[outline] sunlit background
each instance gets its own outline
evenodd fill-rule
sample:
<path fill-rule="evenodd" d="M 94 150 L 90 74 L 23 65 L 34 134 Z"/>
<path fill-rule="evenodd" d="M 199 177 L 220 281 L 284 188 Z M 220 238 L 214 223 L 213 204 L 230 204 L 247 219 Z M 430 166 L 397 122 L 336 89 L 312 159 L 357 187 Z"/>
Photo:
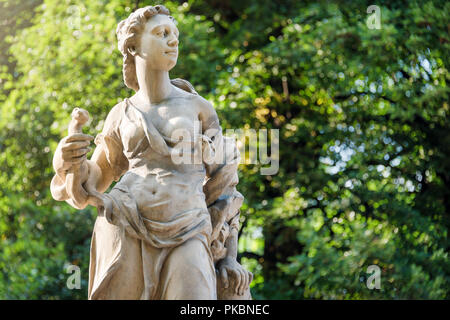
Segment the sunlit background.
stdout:
<path fill-rule="evenodd" d="M 0 0 L 0 299 L 86 299 L 90 240 L 96 213 L 92 208 L 79 211 L 51 198 L 49 187 L 53 173 L 51 165 L 53 153 L 59 140 L 66 135 L 72 109 L 77 106 L 87 109 L 93 118 L 85 132 L 94 135 L 98 133 L 110 108 L 133 93 L 122 82 L 122 61 L 115 36 L 116 25 L 137 7 L 159 4 L 167 6 L 177 21 L 181 33 L 179 63 L 170 76 L 189 80 L 198 92 L 214 104 L 223 128 L 280 129 L 280 167 L 277 175 L 260 175 L 261 165 L 241 165 L 238 189 L 246 198 L 241 213 L 239 259 L 255 276 L 251 289 L 254 299 L 449 299 L 449 289 L 450 154 L 449 89 L 449 26 L 450 1 L 339 1 L 200 0 L 185 1 L 104 0 Z M 80 290 L 68 288 L 66 266 L 80 266 L 82 279 Z M 380 267 L 380 289 L 367 287 L 371 264 Z M 380 10 L 379 28 L 373 28 L 373 12 L 366 12 L 369 5 L 377 5 Z"/>

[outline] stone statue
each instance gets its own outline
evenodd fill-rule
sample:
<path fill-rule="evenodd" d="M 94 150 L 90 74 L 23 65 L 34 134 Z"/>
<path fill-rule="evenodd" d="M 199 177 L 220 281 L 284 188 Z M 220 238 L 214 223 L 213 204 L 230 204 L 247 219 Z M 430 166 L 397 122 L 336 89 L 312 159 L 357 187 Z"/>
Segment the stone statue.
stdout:
<path fill-rule="evenodd" d="M 56 173 L 50 183 L 53 199 L 66 202 L 80 210 L 90 204 L 97 207 L 98 215 L 94 228 L 91 245 L 88 299 L 251 299 L 249 287 L 253 276 L 236 261 L 240 209 L 244 197 L 235 189 L 238 182 L 237 169 L 240 160 L 234 139 L 223 136 L 218 117 L 212 105 L 198 94 L 187 80 L 169 78 L 169 72 L 176 64 L 178 56 L 178 30 L 166 7 L 159 5 L 138 9 L 117 26 L 118 47 L 123 55 L 123 74 L 125 84 L 137 93 L 112 107 L 106 119 L 103 129 L 95 138 L 95 150 L 90 160 L 86 157 L 92 137 L 81 132 L 90 114 L 79 107 L 74 110 L 69 128 L 69 135 L 61 140 L 55 152 L 53 166 Z M 117 182 L 109 193 L 105 193 L 113 181 Z"/>

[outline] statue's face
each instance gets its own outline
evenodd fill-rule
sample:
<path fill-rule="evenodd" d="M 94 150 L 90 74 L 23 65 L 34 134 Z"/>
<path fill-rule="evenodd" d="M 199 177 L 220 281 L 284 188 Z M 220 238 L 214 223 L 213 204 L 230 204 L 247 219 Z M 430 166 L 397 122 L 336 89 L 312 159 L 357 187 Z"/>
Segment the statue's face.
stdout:
<path fill-rule="evenodd" d="M 179 32 L 173 21 L 167 15 L 159 14 L 150 18 L 146 24 L 145 28 L 142 33 L 140 38 L 139 57 L 145 60 L 148 67 L 152 69 L 170 71 L 176 64 L 178 56 L 178 40 Z"/>

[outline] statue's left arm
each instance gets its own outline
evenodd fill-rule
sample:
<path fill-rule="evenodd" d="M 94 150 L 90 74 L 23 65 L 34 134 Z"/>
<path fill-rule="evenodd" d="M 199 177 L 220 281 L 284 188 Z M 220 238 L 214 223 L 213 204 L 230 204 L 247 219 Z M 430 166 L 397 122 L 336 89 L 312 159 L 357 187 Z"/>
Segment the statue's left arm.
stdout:
<path fill-rule="evenodd" d="M 237 262 L 238 240 L 240 208 L 244 197 L 235 189 L 238 182 L 237 169 L 240 157 L 234 138 L 223 137 L 217 113 L 209 102 L 202 98 L 199 116 L 202 123 L 202 132 L 207 138 L 213 148 L 214 157 L 206 160 L 205 165 L 208 179 L 204 186 L 206 201 L 211 217 L 213 227 L 212 236 L 212 249 L 219 275 L 219 279 L 226 289 L 229 285 L 230 275 L 234 280 L 234 292 L 242 296 L 252 280 L 253 275 L 247 271 Z"/>

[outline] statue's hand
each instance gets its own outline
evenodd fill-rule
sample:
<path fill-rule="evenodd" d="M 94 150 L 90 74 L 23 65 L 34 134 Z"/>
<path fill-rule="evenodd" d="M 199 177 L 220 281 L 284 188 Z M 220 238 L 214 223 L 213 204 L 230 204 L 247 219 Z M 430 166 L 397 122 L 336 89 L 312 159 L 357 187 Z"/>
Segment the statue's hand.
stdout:
<path fill-rule="evenodd" d="M 225 258 L 218 262 L 218 269 L 219 275 L 225 288 L 229 288 L 229 283 L 230 277 L 234 279 L 235 287 L 234 289 L 236 294 L 243 295 L 251 282 L 253 278 L 253 274 L 245 269 L 233 258 L 229 257 L 225 257 Z"/>
<path fill-rule="evenodd" d="M 92 136 L 80 133 L 76 133 L 78 134 L 73 134 L 66 137 L 61 140 L 55 152 L 53 160 L 53 166 L 56 173 L 61 177 L 65 177 L 65 173 L 73 167 L 81 165 L 86 160 L 86 155 L 90 150 L 89 146 L 91 141 L 94 139 Z"/>

